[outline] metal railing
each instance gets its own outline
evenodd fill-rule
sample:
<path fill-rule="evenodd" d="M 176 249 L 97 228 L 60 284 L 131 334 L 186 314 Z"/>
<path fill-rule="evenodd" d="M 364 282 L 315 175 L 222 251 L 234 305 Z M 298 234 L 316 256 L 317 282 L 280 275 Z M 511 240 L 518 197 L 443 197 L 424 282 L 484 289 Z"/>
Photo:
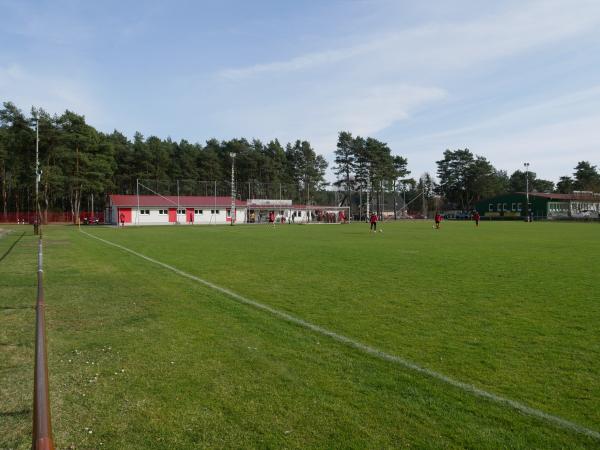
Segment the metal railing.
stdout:
<path fill-rule="evenodd" d="M 45 317 L 45 302 L 43 284 L 43 253 L 42 238 L 40 234 L 38 245 L 38 267 L 37 276 L 38 286 L 37 293 L 36 316 L 35 358 L 34 381 L 33 416 L 33 426 L 32 449 L 37 450 L 53 450 L 54 446 L 52 434 L 48 374 Z"/>

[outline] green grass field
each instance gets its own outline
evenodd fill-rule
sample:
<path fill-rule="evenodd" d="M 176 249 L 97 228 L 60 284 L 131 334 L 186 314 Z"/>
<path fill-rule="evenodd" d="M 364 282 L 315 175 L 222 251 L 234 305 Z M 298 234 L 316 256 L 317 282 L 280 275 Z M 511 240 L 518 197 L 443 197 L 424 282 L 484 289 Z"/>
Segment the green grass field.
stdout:
<path fill-rule="evenodd" d="M 599 448 L 599 440 L 473 394 L 439 380 L 369 354 L 234 299 L 218 291 L 78 232 L 75 227 L 45 227 L 45 278 L 51 394 L 55 440 L 58 448 L 122 449 L 227 448 Z M 210 227 L 81 228 L 87 232 L 136 251 L 243 296 L 444 375 L 600 432 L 600 301 L 597 282 L 600 265 L 600 226 L 596 224 L 550 223 L 484 223 L 478 230 L 469 222 L 445 222 L 438 232 L 425 222 L 383 224 L 383 233 L 369 234 L 367 224 Z M 0 243 L 0 448 L 30 448 L 36 253 L 36 241 L 29 227 L 15 227 Z"/>

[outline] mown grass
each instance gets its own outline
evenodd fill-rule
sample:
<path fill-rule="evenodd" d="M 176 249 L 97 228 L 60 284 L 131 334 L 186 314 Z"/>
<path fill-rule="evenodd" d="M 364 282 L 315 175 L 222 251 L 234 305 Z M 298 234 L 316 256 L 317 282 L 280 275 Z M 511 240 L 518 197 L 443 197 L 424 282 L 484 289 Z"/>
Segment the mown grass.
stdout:
<path fill-rule="evenodd" d="M 58 447 L 95 448 L 378 448 L 406 446 L 428 448 L 594 448 L 599 442 L 469 394 L 423 375 L 377 359 L 232 300 L 222 294 L 83 235 L 71 227 L 48 227 L 45 231 L 45 271 L 53 416 Z M 491 223 L 474 230 L 471 223 L 447 223 L 437 232 L 428 223 L 383 224 L 384 232 L 371 236 L 364 225 L 335 226 L 229 227 L 85 228 L 95 235 L 116 242 L 263 303 L 460 380 L 598 430 L 600 426 L 600 339 L 596 273 L 600 265 L 599 228 L 595 224 Z M 35 285 L 35 238 L 28 233 L 0 264 L 0 447 L 27 448 L 30 444 L 31 389 Z M 0 256 L 22 232 L 18 228 L 0 241 Z"/>

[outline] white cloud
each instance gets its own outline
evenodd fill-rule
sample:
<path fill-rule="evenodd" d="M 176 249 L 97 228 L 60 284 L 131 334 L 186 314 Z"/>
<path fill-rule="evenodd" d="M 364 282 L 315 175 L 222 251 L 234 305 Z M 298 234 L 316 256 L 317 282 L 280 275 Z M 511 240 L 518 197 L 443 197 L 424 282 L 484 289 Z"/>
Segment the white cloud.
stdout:
<path fill-rule="evenodd" d="M 355 58 L 376 57 L 383 63 L 377 70 L 423 67 L 457 68 L 522 52 L 541 45 L 546 45 L 593 30 L 600 25 L 600 2 L 593 0 L 547 0 L 533 2 L 499 15 L 483 17 L 464 23 L 434 23 L 397 32 L 368 37 L 367 41 L 348 47 L 307 53 L 287 60 L 256 64 L 246 67 L 225 69 L 217 74 L 226 79 L 238 80 L 259 75 L 277 74 L 317 68 L 325 65 L 338 63 Z"/>
<path fill-rule="evenodd" d="M 495 136 L 491 139 L 482 140 L 476 145 L 487 152 L 497 155 L 497 164 L 501 167 L 508 167 L 514 170 L 521 167 L 514 167 L 514 161 L 527 161 L 531 163 L 532 170 L 537 172 L 542 176 L 549 176 L 557 178 L 561 175 L 568 174 L 579 160 L 589 160 L 596 164 L 600 163 L 600 113 L 590 116 L 550 123 L 520 132 L 507 134 L 503 136 Z"/>
<path fill-rule="evenodd" d="M 539 177 L 556 180 L 561 176 L 570 174 L 576 163 L 582 160 L 588 160 L 595 164 L 600 164 L 600 114 L 594 113 L 572 118 L 557 118 L 533 125 L 531 123 L 525 124 L 518 129 L 511 126 L 507 115 L 493 126 L 487 126 L 493 121 L 486 121 L 486 125 L 481 128 L 474 126 L 467 130 L 451 134 L 426 136 L 417 144 L 416 140 L 400 142 L 398 148 L 413 149 L 408 155 L 412 168 L 418 172 L 432 168 L 433 162 L 441 157 L 444 149 L 469 148 L 473 153 L 487 157 L 497 168 L 506 170 L 510 173 L 521 168 L 524 161 L 530 162 L 532 171 L 536 172 Z M 516 112 L 515 120 L 518 121 L 526 109 Z M 530 107 L 529 111 L 535 111 L 540 105 Z"/>
<path fill-rule="evenodd" d="M 18 64 L 13 63 L 0 67 L 0 100 L 5 101 L 11 101 L 27 112 L 30 107 L 41 107 L 51 114 L 63 112 L 67 109 L 86 116 L 86 120 L 91 123 L 104 117 L 100 109 L 100 101 L 91 94 L 90 90 L 76 80 L 59 77 L 53 77 L 46 72 L 40 75 L 26 69 Z"/>
<path fill-rule="evenodd" d="M 413 145 L 428 142 L 441 142 L 451 141 L 456 138 L 469 140 L 473 136 L 477 137 L 487 134 L 494 135 L 509 132 L 513 133 L 523 128 L 531 128 L 547 122 L 556 122 L 562 120 L 561 117 L 585 117 L 597 110 L 597 106 L 600 102 L 600 84 L 589 88 L 557 96 L 544 101 L 527 105 L 500 113 L 487 118 L 482 118 L 476 122 L 463 127 L 441 131 L 402 141 L 404 145 Z"/>
<path fill-rule="evenodd" d="M 401 84 L 391 84 L 365 88 L 362 92 L 355 92 L 350 96 L 340 98 L 336 101 L 326 104 L 317 116 L 319 126 L 324 129 L 335 130 L 351 130 L 356 134 L 363 135 L 374 134 L 400 120 L 406 119 L 411 112 L 427 104 L 444 99 L 446 95 L 445 91 L 439 88 L 433 87 L 412 86 Z"/>
<path fill-rule="evenodd" d="M 305 92 L 300 98 L 295 98 L 291 101 L 287 97 L 278 101 L 265 104 L 250 102 L 241 107 L 236 107 L 225 113 L 228 121 L 238 127 L 246 127 L 248 132 L 263 139 L 278 138 L 285 142 L 297 139 L 308 139 L 318 152 L 330 160 L 337 141 L 337 132 L 348 129 L 355 135 L 372 136 L 381 130 L 409 117 L 419 109 L 444 100 L 447 92 L 439 88 L 426 86 L 414 86 L 398 83 L 348 89 L 346 86 L 328 87 Z"/>

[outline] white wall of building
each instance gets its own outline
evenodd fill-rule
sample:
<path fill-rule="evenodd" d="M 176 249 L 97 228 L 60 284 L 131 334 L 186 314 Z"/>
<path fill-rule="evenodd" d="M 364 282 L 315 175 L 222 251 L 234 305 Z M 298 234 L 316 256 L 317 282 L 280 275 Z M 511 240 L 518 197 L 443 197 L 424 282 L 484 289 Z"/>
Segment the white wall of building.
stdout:
<path fill-rule="evenodd" d="M 214 207 L 205 208 L 194 208 L 194 219 L 192 224 L 188 222 L 187 207 L 180 208 L 177 215 L 178 224 L 187 225 L 229 224 L 227 213 L 228 208 Z M 172 225 L 175 223 L 169 221 L 169 207 L 140 207 L 139 215 L 137 207 L 131 207 L 131 222 L 125 225 Z M 236 210 L 237 223 L 244 223 L 246 219 L 246 211 L 244 207 Z M 112 208 L 111 223 L 116 225 L 119 218 L 118 207 L 114 206 Z"/>

